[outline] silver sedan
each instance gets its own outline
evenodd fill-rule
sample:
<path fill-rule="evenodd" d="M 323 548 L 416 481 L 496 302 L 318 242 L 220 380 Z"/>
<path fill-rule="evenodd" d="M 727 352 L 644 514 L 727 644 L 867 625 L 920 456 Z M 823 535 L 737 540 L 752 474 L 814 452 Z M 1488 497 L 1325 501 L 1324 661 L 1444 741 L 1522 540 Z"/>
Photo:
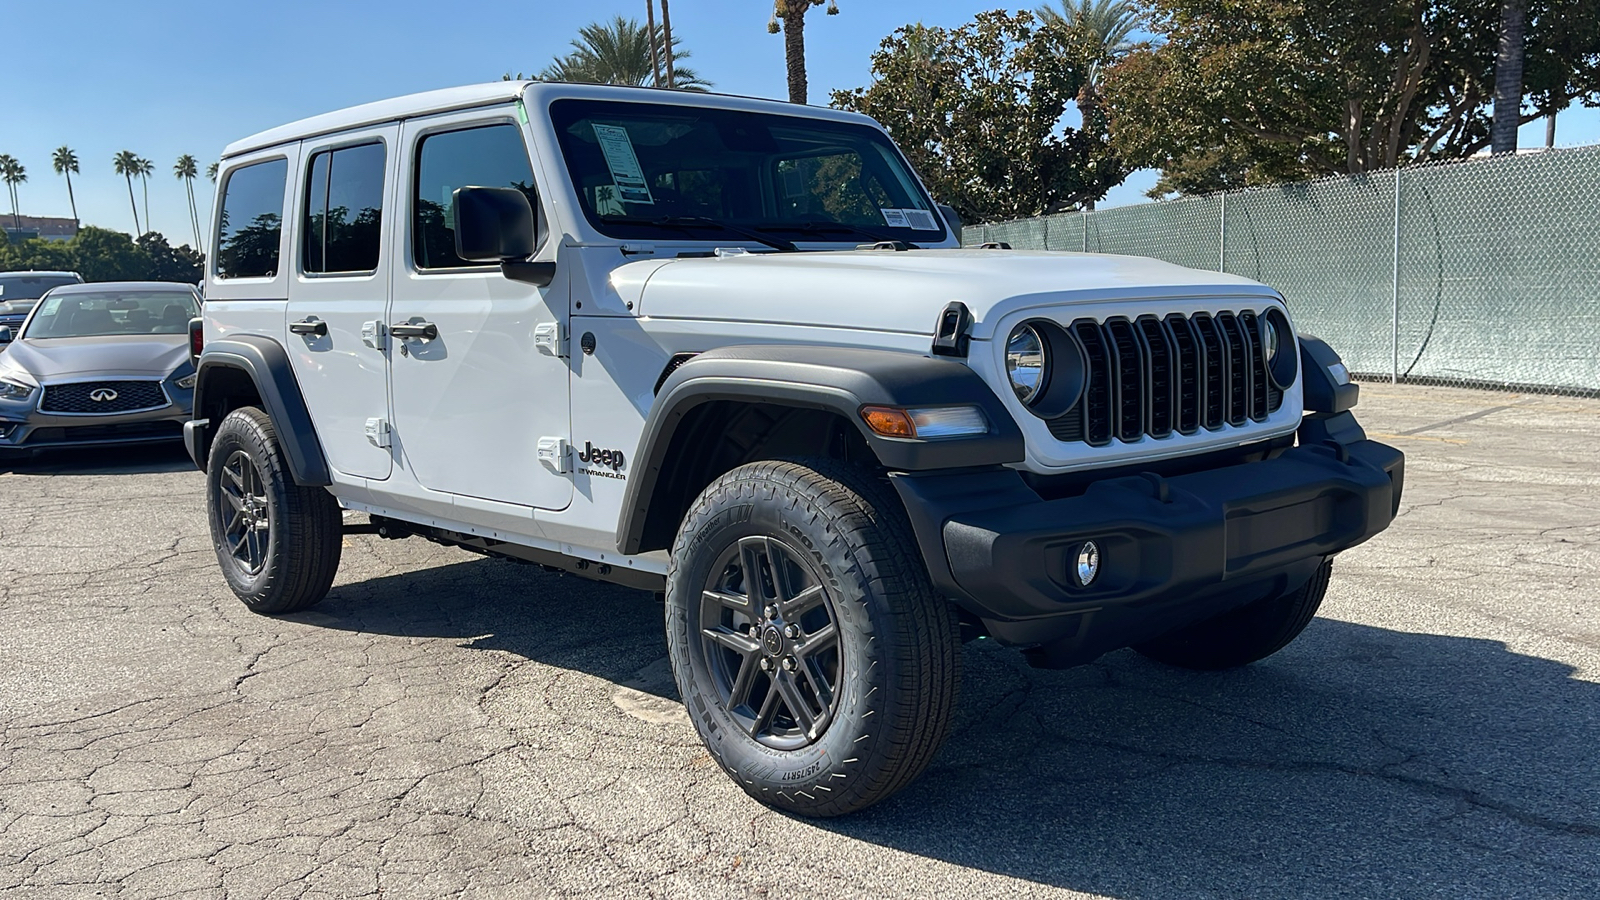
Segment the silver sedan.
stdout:
<path fill-rule="evenodd" d="M 16 335 L 0 333 L 0 340 L 12 337 L 0 359 L 0 452 L 180 440 L 182 425 L 190 416 L 195 378 L 189 355 L 188 322 L 199 314 L 200 296 L 191 285 L 159 282 L 73 284 L 52 289 L 38 302 Z"/>

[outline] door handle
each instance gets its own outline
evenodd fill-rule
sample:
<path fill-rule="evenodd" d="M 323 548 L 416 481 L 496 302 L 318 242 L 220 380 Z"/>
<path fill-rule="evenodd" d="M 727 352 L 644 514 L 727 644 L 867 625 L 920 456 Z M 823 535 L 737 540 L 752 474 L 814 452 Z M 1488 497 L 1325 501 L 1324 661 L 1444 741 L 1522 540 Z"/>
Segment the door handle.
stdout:
<path fill-rule="evenodd" d="M 328 326 L 326 322 L 309 316 L 306 320 L 290 323 L 289 328 L 290 332 L 296 334 L 322 337 L 328 335 Z"/>
<path fill-rule="evenodd" d="M 414 338 L 429 341 L 438 338 L 438 329 L 434 323 L 424 322 L 420 323 L 400 323 L 389 325 L 389 333 L 396 337 L 407 339 Z"/>

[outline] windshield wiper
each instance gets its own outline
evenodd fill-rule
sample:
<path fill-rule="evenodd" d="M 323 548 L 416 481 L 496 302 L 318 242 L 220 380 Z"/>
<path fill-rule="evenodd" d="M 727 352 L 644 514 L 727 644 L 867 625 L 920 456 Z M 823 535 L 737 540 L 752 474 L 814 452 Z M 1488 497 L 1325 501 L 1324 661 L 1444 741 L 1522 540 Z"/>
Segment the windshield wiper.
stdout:
<path fill-rule="evenodd" d="M 859 226 L 830 221 L 804 221 L 804 222 L 767 225 L 756 227 L 760 231 L 797 231 L 814 234 L 834 234 L 852 233 L 866 237 L 876 242 L 899 242 L 899 239 Z M 917 245 L 905 242 L 909 249 L 921 249 Z"/>
<path fill-rule="evenodd" d="M 601 220 L 617 224 L 647 225 L 666 228 L 673 228 L 688 232 L 698 228 L 714 228 L 727 231 L 776 249 L 782 252 L 800 252 L 792 242 L 767 236 L 754 231 L 707 217 L 693 216 L 665 216 L 652 218 L 631 216 L 602 215 Z"/>

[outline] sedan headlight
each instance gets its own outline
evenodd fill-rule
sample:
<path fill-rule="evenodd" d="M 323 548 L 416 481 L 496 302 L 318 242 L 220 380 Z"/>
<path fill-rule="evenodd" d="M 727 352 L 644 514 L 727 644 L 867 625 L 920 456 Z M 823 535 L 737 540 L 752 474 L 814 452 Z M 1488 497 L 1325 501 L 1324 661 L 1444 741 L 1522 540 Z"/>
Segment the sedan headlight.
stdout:
<path fill-rule="evenodd" d="M 23 383 L 0 378 L 0 399 L 15 401 L 27 400 L 32 394 L 34 387 Z"/>
<path fill-rule="evenodd" d="M 192 390 L 195 386 L 197 382 L 197 373 L 192 373 L 177 379 L 174 383 L 178 388 L 186 390 Z"/>
<path fill-rule="evenodd" d="M 1030 404 L 1038 397 L 1045 383 L 1048 363 L 1043 342 L 1039 333 L 1032 325 L 1024 324 L 1014 329 L 1006 343 L 1006 367 L 1008 378 L 1019 400 L 1025 404 Z"/>

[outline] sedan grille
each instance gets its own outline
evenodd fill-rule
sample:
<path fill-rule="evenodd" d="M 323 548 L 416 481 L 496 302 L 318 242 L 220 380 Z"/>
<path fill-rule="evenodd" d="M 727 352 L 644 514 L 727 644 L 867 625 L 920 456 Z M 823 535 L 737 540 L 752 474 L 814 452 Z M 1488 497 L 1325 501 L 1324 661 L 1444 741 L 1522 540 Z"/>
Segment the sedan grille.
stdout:
<path fill-rule="evenodd" d="M 51 385 L 46 386 L 39 407 L 40 412 L 63 414 L 114 414 L 158 408 L 168 405 L 169 401 L 159 381 L 149 380 L 120 380 Z"/>
<path fill-rule="evenodd" d="M 1075 320 L 1067 330 L 1084 352 L 1086 380 L 1081 400 L 1063 414 L 1046 421 L 1056 439 L 1105 447 L 1115 437 L 1128 443 L 1147 436 L 1159 438 L 1263 421 L 1282 405 L 1282 392 L 1271 383 L 1261 342 L 1260 321 L 1256 312 L 1144 316 L 1132 320 L 1118 317 L 1101 322 L 1088 318 Z"/>

